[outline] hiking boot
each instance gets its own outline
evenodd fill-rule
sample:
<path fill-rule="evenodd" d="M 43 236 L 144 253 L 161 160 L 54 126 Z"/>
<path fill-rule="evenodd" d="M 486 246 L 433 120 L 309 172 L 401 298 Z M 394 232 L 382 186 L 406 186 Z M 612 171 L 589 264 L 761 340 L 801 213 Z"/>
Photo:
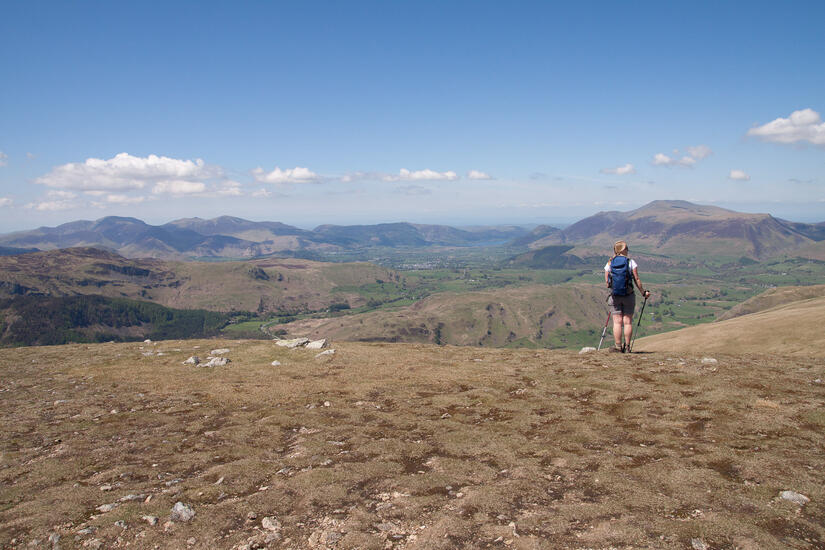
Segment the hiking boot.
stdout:
<path fill-rule="evenodd" d="M 621 350 L 622 353 L 629 353 L 628 346 L 626 343 L 622 345 Z"/>
<path fill-rule="evenodd" d="M 624 351 L 622 347 L 620 347 L 613 345 L 609 350 L 610 353 L 623 353 Z"/>

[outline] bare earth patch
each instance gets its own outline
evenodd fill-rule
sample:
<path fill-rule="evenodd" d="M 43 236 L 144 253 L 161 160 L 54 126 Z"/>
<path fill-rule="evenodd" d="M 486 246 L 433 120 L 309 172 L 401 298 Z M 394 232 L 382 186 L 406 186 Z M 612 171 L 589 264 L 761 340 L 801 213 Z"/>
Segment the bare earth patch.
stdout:
<path fill-rule="evenodd" d="M 665 548 L 825 548 L 825 362 L 821 359 L 763 355 L 714 356 L 717 362 L 702 362 L 703 355 L 635 354 L 631 356 L 393 344 L 335 344 L 336 354 L 315 359 L 316 351 L 278 349 L 271 341 L 207 341 L 82 345 L 4 350 L 0 359 L 0 548 L 25 548 L 34 541 L 46 549 L 59 537 L 60 548 Z M 207 369 L 181 363 L 190 355 L 205 357 L 214 348 L 228 348 L 229 365 Z M 190 521 L 168 521 L 177 501 L 195 510 Z M 782 491 L 793 491 L 810 499 L 802 504 L 779 497 Z"/>

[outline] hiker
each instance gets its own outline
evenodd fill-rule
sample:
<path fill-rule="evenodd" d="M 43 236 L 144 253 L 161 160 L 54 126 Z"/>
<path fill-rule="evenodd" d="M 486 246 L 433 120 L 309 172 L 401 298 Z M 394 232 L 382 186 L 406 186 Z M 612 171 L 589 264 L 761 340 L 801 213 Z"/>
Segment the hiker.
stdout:
<path fill-rule="evenodd" d="M 623 353 L 630 350 L 631 340 L 633 330 L 632 321 L 635 308 L 635 294 L 633 288 L 633 281 L 646 299 L 651 293 L 644 289 L 638 274 L 638 266 L 636 261 L 627 257 L 628 247 L 626 242 L 619 240 L 614 245 L 614 254 L 604 267 L 606 284 L 611 290 L 611 295 L 608 302 L 613 318 L 614 347 L 609 351 Z M 624 339 L 621 338 L 624 331 Z"/>

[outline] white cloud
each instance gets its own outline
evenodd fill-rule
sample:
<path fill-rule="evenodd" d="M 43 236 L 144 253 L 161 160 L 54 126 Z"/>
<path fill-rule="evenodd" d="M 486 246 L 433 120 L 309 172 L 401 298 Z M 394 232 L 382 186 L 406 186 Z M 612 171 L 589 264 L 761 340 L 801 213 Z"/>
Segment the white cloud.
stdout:
<path fill-rule="evenodd" d="M 743 171 L 734 169 L 730 171 L 728 178 L 732 180 L 750 181 L 750 176 Z"/>
<path fill-rule="evenodd" d="M 252 192 L 251 196 L 257 198 L 267 198 L 273 195 L 272 194 L 272 193 L 266 189 L 264 188 L 259 189 L 259 190 Z"/>
<path fill-rule="evenodd" d="M 105 202 L 111 204 L 118 204 L 122 205 L 133 204 L 138 204 L 144 202 L 145 197 L 139 196 L 130 196 L 122 194 L 110 194 L 105 197 Z"/>
<path fill-rule="evenodd" d="M 701 160 L 713 154 L 713 151 L 707 145 L 702 144 L 695 146 L 690 146 L 686 148 L 689 155 L 693 158 L 697 160 Z"/>
<path fill-rule="evenodd" d="M 152 194 L 169 194 L 178 196 L 185 195 L 198 194 L 202 193 L 206 190 L 206 186 L 204 183 L 184 180 L 167 180 L 157 182 L 152 189 Z"/>
<path fill-rule="evenodd" d="M 630 174 L 635 174 L 636 172 L 634 165 L 628 162 L 627 164 L 613 168 L 605 168 L 600 170 L 600 173 L 605 174 L 625 175 Z"/>
<path fill-rule="evenodd" d="M 476 170 L 470 170 L 467 174 L 467 178 L 473 180 L 489 180 L 494 179 L 490 175 L 484 172 Z"/>
<path fill-rule="evenodd" d="M 204 180 L 223 176 L 220 167 L 207 166 L 202 159 L 190 160 L 183 160 L 153 155 L 144 158 L 132 156 L 127 153 L 121 153 L 110 159 L 106 160 L 91 158 L 82 163 L 70 163 L 55 167 L 47 174 L 34 180 L 35 183 L 57 188 L 85 190 L 120 191 L 132 189 L 143 189 L 146 185 L 173 182 L 199 183 Z"/>
<path fill-rule="evenodd" d="M 687 146 L 687 154 L 679 157 L 680 153 L 679 149 L 673 149 L 673 156 L 662 153 L 658 153 L 654 155 L 652 162 L 653 166 L 665 166 L 667 167 L 676 166 L 689 168 L 694 166 L 699 161 L 714 153 L 707 145 L 702 144 L 694 146 Z"/>
<path fill-rule="evenodd" d="M 241 184 L 237 182 L 233 181 L 227 181 L 222 183 L 220 187 L 217 190 L 216 194 L 223 197 L 234 196 L 240 196 L 243 194 L 241 188 Z"/>
<path fill-rule="evenodd" d="M 3 198 L 0 198 L 0 207 L 5 207 L 10 206 L 13 204 L 13 200 L 9 198 L 5 197 L 1 197 Z"/>
<path fill-rule="evenodd" d="M 292 169 L 281 170 L 277 165 L 274 170 L 267 173 L 260 167 L 253 170 L 252 173 L 257 182 L 276 184 L 287 183 L 316 183 L 320 181 L 319 176 L 305 167 L 296 167 Z"/>
<path fill-rule="evenodd" d="M 428 169 L 413 171 L 403 168 L 402 168 L 397 175 L 387 175 L 383 177 L 384 181 L 427 181 L 444 180 L 451 181 L 459 179 L 457 173 L 453 171 L 439 172 Z"/>
<path fill-rule="evenodd" d="M 29 209 L 33 209 L 39 211 L 58 211 L 74 209 L 83 206 L 78 202 L 71 199 L 66 199 L 64 200 L 55 200 L 37 201 L 26 204 L 25 207 Z"/>
<path fill-rule="evenodd" d="M 26 157 L 28 160 L 32 160 L 36 158 L 36 156 L 34 153 L 28 152 L 26 153 Z"/>
<path fill-rule="evenodd" d="M 7 159 L 8 157 L 4 152 L 0 151 L 0 167 L 6 166 L 7 164 Z"/>
<path fill-rule="evenodd" d="M 691 167 L 696 164 L 696 159 L 690 156 L 683 156 L 680 158 L 671 157 L 662 153 L 657 153 L 652 160 L 652 164 L 656 166 L 665 166 L 669 167 L 672 166 Z"/>
<path fill-rule="evenodd" d="M 825 145 L 825 122 L 821 121 L 820 114 L 809 108 L 793 111 L 788 118 L 778 118 L 766 124 L 752 128 L 747 132 L 747 136 L 754 136 L 765 141 L 790 144 L 802 141 L 806 141 L 816 145 Z"/>

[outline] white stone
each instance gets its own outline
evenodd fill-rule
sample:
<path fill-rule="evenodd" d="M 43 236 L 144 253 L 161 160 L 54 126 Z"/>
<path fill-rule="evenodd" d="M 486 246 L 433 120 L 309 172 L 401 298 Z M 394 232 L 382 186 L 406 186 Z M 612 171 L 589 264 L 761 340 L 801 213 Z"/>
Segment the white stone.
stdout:
<path fill-rule="evenodd" d="M 171 521 L 175 521 L 186 522 L 190 521 L 195 516 L 195 512 L 193 508 L 178 501 L 174 506 L 171 513 L 170 518 Z"/>
<path fill-rule="evenodd" d="M 211 351 L 210 350 L 210 355 L 220 355 L 225 354 L 230 352 L 230 349 L 226 348 L 218 348 L 220 349 L 215 349 Z"/>
<path fill-rule="evenodd" d="M 319 339 L 321 340 L 311 341 L 306 344 L 306 349 L 322 349 L 326 347 L 327 343 L 326 339 Z"/>
<path fill-rule="evenodd" d="M 715 358 L 709 357 L 704 357 L 700 360 L 702 364 L 717 364 L 718 362 Z"/>
<path fill-rule="evenodd" d="M 707 550 L 708 548 L 706 544 L 700 539 L 696 538 L 692 538 L 694 539 L 691 539 L 691 547 L 695 550 Z"/>
<path fill-rule="evenodd" d="M 117 503 L 110 503 L 112 504 L 107 504 L 101 505 L 96 508 L 97 511 L 104 513 L 109 512 L 115 509 L 118 505 Z"/>
<path fill-rule="evenodd" d="M 793 491 L 786 491 L 781 491 L 780 496 L 781 498 L 789 501 L 799 505 L 803 505 L 807 504 L 810 500 L 807 496 Z"/>
<path fill-rule="evenodd" d="M 591 352 L 596 351 L 596 348 L 592 347 L 583 347 L 579 352 L 579 354 L 583 354 Z"/>
<path fill-rule="evenodd" d="M 316 355 L 315 358 L 320 358 L 324 356 L 331 356 L 335 354 L 335 350 L 334 349 L 331 349 L 324 351 Z"/>
<path fill-rule="evenodd" d="M 208 362 L 202 364 L 203 367 L 209 367 L 224 366 L 231 362 L 228 358 L 222 357 L 211 357 Z"/>
<path fill-rule="evenodd" d="M 281 530 L 281 523 L 274 517 L 264 517 L 262 521 L 262 528 L 266 530 L 276 532 Z"/>
<path fill-rule="evenodd" d="M 271 366 L 281 366 L 281 362 L 277 360 L 273 361 L 272 360 Z"/>
<path fill-rule="evenodd" d="M 284 340 L 275 340 L 276 345 L 287 348 L 291 349 L 303 346 L 311 341 L 307 338 L 303 337 L 299 338 Z"/>
<path fill-rule="evenodd" d="M 190 357 L 182 363 L 187 364 L 196 365 L 200 363 L 200 358 L 196 356 L 192 356 Z"/>

